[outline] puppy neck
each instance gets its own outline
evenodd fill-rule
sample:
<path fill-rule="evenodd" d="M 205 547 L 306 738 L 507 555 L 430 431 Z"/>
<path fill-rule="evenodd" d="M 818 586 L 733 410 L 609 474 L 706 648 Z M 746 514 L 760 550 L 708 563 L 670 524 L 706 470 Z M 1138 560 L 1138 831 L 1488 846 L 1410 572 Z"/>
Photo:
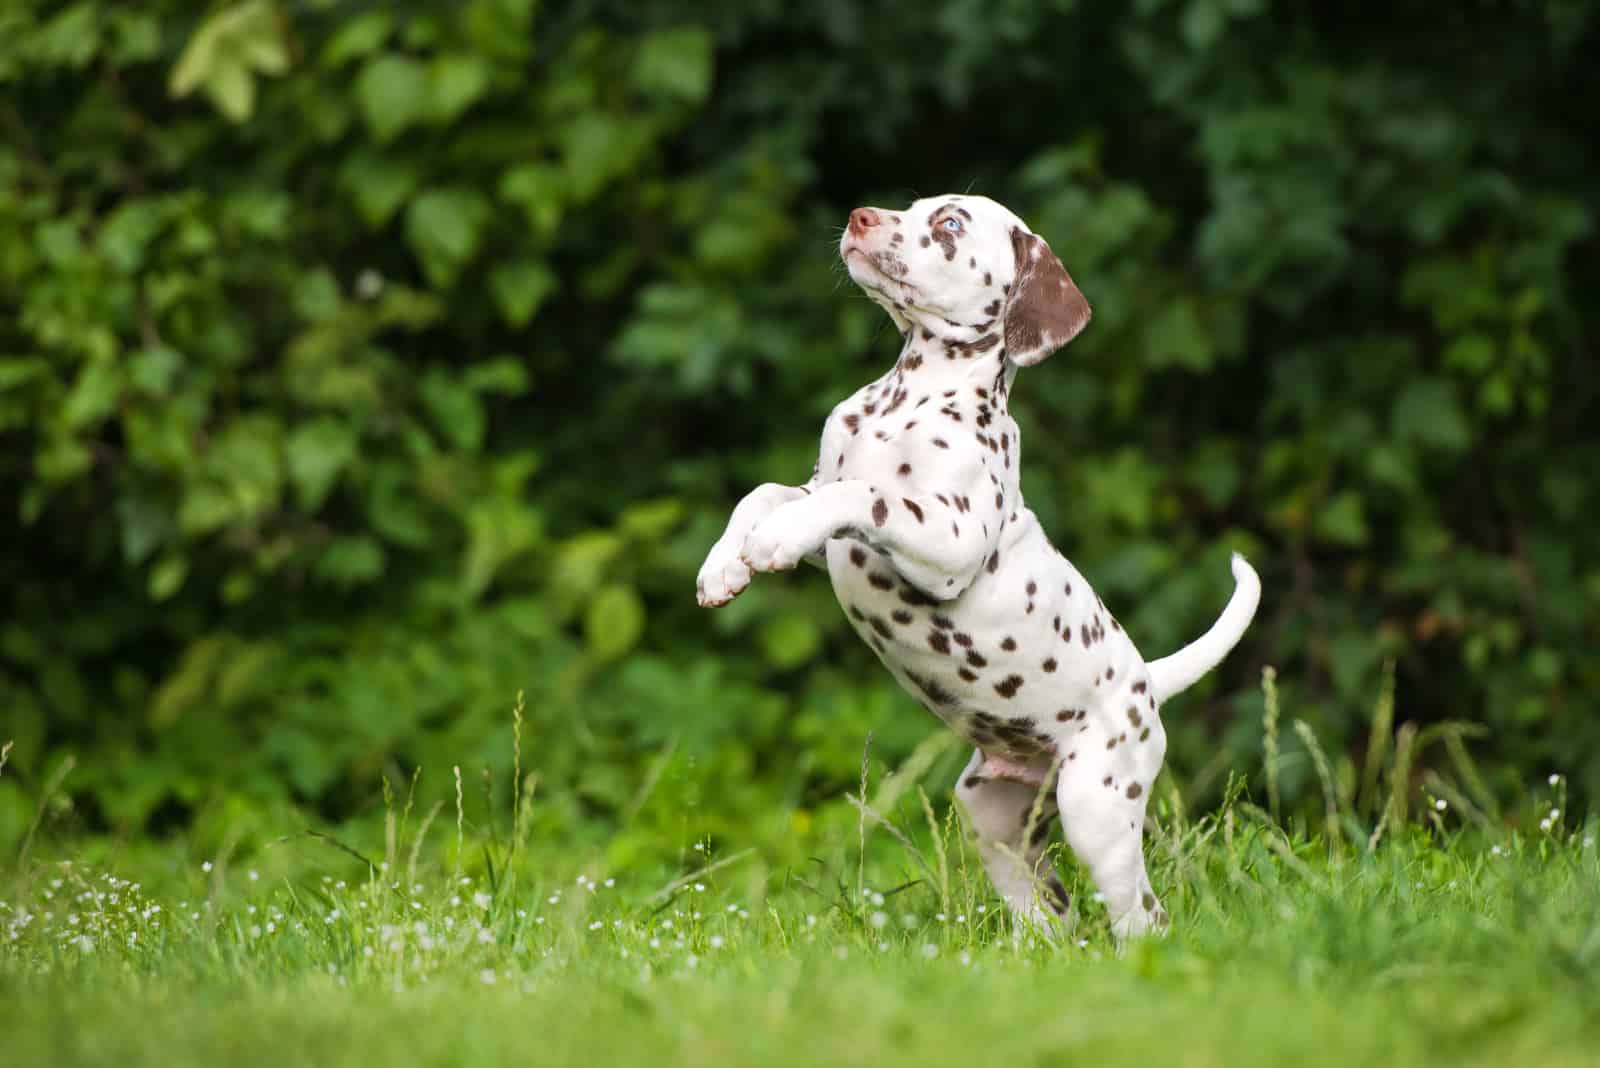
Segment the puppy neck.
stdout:
<path fill-rule="evenodd" d="M 1008 391 L 1016 370 L 1005 357 L 1003 344 L 998 330 L 979 331 L 969 327 L 961 327 L 940 334 L 913 323 L 904 335 L 904 343 L 893 372 L 907 383 L 926 383 L 929 388 L 945 388 L 966 384 L 981 385 L 1001 399 Z"/>

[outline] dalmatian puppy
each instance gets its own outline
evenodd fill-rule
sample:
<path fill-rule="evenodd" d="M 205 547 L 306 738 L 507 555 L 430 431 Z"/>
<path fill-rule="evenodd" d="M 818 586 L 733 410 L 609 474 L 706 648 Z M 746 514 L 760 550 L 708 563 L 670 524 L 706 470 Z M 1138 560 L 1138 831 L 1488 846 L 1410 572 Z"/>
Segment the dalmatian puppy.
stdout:
<path fill-rule="evenodd" d="M 725 605 L 749 585 L 752 573 L 792 570 L 803 558 L 823 566 L 852 625 L 908 693 L 976 748 L 955 789 L 976 831 L 982 863 L 1016 917 L 1048 930 L 1052 916 L 1065 916 L 1066 894 L 1043 856 L 1050 821 L 1058 815 L 1068 844 L 1093 877 L 1119 941 L 1165 925 L 1168 919 L 1147 878 L 1141 842 L 1146 805 L 1166 750 L 1159 706 L 1213 668 L 1239 640 L 1254 615 L 1260 595 L 1259 577 L 1241 556 L 1233 556 L 1234 594 L 1209 632 L 1173 655 L 1148 663 L 1078 570 L 1052 546 L 1019 492 L 1020 433 L 1007 405 L 1018 369 L 1037 364 L 1085 329 L 1091 308 L 1049 246 L 1008 209 L 985 197 L 950 195 L 919 200 L 903 211 L 857 208 L 840 240 L 840 253 L 852 279 L 887 312 L 904 338 L 896 366 L 837 406 L 824 426 L 816 469 L 804 486 L 763 484 L 741 500 L 698 575 L 698 601 L 703 606 Z"/>

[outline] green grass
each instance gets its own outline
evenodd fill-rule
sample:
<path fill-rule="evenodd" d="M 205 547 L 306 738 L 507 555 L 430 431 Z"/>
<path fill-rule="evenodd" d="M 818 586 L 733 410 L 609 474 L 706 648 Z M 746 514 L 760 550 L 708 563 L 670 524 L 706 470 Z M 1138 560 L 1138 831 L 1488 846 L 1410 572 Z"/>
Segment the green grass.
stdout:
<path fill-rule="evenodd" d="M 122 861 L 33 855 L 13 868 L 0 910 L 0 1027 L 7 1065 L 824 1064 L 1594 1064 L 1600 1055 L 1600 869 L 1593 826 L 1571 829 L 1559 814 L 1560 787 L 1528 799 L 1521 818 L 1456 822 L 1460 809 L 1425 806 L 1418 822 L 1389 821 L 1375 846 L 1354 802 L 1330 787 L 1326 826 L 1289 832 L 1237 796 L 1199 822 L 1183 819 L 1170 789 L 1158 804 L 1149 846 L 1153 876 L 1175 921 L 1170 937 L 1115 950 L 1083 878 L 1068 877 L 1078 912 L 1071 937 L 1056 945 L 1012 931 L 954 820 L 937 821 L 900 779 L 878 793 L 873 808 L 912 817 L 891 830 L 849 827 L 802 871 L 767 870 L 755 851 L 718 858 L 694 848 L 674 865 L 606 872 L 592 856 L 543 851 L 516 835 L 475 842 L 461 823 L 410 843 L 393 823 L 372 869 L 332 842 L 309 838 L 241 861 L 197 862 L 175 846 Z"/>

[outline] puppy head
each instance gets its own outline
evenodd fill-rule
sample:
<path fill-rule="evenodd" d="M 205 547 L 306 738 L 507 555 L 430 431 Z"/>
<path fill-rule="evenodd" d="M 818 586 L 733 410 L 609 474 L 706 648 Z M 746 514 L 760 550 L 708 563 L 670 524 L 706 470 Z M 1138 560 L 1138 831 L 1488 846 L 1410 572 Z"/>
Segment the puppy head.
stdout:
<path fill-rule="evenodd" d="M 1008 209 L 985 197 L 952 195 L 920 199 L 903 211 L 856 208 L 840 243 L 840 253 L 853 280 L 891 315 L 902 332 L 913 325 L 945 339 L 968 343 L 1000 330 L 1007 358 L 1019 365 L 1035 364 L 1074 338 L 1090 320 L 1089 305 L 1049 246 Z"/>

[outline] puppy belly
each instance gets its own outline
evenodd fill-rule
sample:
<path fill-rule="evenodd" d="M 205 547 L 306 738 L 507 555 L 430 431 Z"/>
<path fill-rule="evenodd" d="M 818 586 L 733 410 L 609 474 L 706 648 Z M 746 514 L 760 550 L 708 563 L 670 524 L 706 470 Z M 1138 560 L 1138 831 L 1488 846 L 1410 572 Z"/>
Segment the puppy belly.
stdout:
<path fill-rule="evenodd" d="M 826 554 L 833 588 L 853 627 L 908 692 L 954 731 L 1002 765 L 1035 768 L 1065 755 L 1060 744 L 1098 726 L 1098 708 L 1144 671 L 1139 656 L 1074 569 L 1046 565 L 1066 562 L 1053 555 L 1021 575 L 986 574 L 958 599 L 938 603 L 904 581 L 877 552 L 851 538 L 829 541 Z"/>

